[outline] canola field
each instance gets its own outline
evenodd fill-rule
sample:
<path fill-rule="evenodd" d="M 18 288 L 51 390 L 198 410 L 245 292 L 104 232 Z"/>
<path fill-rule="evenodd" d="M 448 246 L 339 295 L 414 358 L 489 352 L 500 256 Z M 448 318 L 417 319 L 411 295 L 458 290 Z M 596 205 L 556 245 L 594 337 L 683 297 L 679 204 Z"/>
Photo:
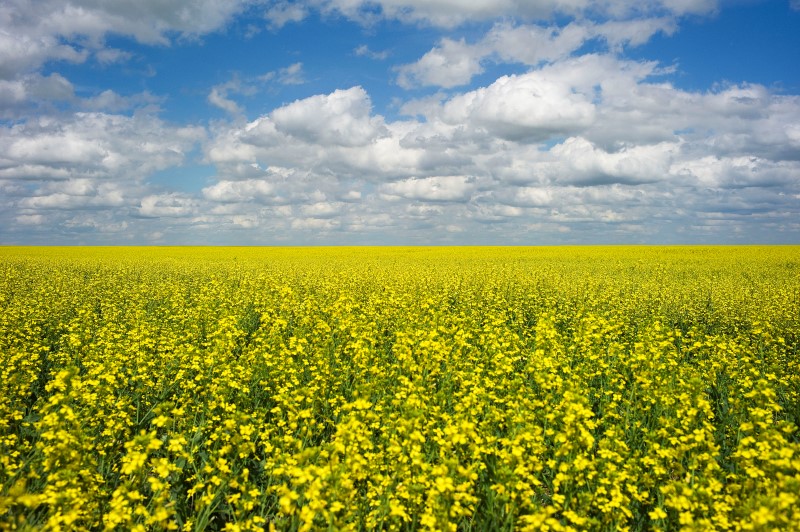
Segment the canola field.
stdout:
<path fill-rule="evenodd" d="M 6 248 L 0 248 L 0 530 L 743 530 L 800 529 L 800 247 L 325 248 Z"/>

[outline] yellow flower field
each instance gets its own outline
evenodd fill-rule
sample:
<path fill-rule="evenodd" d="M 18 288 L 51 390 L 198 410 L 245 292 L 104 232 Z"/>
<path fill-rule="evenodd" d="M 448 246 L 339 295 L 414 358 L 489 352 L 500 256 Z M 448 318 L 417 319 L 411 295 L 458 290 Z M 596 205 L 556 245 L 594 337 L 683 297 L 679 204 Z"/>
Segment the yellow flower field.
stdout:
<path fill-rule="evenodd" d="M 800 247 L 356 248 L 6 248 L 0 248 L 0 529 L 95 530 L 526 530 L 753 530 L 800 529 Z"/>

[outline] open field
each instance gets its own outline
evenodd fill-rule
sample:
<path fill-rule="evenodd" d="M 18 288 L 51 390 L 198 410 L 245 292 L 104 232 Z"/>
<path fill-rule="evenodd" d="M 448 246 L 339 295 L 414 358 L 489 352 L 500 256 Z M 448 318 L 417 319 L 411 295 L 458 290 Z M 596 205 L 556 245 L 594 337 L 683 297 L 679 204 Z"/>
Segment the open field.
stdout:
<path fill-rule="evenodd" d="M 0 528 L 187 529 L 450 529 L 755 529 L 800 528 L 800 247 L 561 247 L 551 248 L 0 248 Z"/>

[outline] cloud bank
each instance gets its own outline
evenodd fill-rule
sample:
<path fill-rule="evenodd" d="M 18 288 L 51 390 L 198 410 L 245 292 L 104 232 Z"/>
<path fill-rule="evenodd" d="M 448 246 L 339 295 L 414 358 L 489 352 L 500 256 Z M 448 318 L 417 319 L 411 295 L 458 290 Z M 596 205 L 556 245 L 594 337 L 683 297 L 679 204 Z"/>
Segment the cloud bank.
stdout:
<path fill-rule="evenodd" d="M 672 65 L 628 57 L 627 51 L 649 42 L 657 34 L 669 39 L 688 15 L 710 15 L 721 7 L 715 2 L 590 0 L 515 1 L 354 1 L 260 2 L 195 0 L 190 2 L 12 2 L 0 7 L 0 234 L 3 243 L 448 244 L 539 244 L 625 242 L 794 242 L 800 238 L 800 96 L 755 83 L 721 83 L 701 90 L 679 89 Z M 215 117 L 202 121 L 165 120 L 163 110 L 170 98 L 146 91 L 124 95 L 103 86 L 90 96 L 57 67 L 95 62 L 99 66 L 133 61 L 134 53 L 106 44 L 110 36 L 123 36 L 144 47 L 181 46 L 227 28 L 246 13 L 272 33 L 305 23 L 309 16 L 343 18 L 368 30 L 383 21 L 436 29 L 430 47 L 412 62 L 400 60 L 386 47 L 377 52 L 357 34 L 348 55 L 388 65 L 385 82 L 396 91 L 390 106 L 378 107 L 366 81 L 314 92 L 253 112 L 244 99 L 282 87 L 310 86 L 318 75 L 306 60 L 287 60 L 281 68 L 208 82 L 202 94 Z M 465 36 L 454 30 L 465 24 L 483 24 L 480 34 Z M 186 177 L 180 170 L 191 165 L 208 169 L 204 175 Z"/>

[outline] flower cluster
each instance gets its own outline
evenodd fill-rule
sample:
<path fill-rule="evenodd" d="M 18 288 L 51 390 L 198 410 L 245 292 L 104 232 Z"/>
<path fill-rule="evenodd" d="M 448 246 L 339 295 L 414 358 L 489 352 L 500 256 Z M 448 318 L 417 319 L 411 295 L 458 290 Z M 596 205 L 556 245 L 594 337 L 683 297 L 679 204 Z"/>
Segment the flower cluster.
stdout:
<path fill-rule="evenodd" d="M 0 529 L 209 530 L 512 530 L 710 530 L 790 529 L 800 527 L 800 248 L 584 248 L 76 249 L 0 249 Z"/>

